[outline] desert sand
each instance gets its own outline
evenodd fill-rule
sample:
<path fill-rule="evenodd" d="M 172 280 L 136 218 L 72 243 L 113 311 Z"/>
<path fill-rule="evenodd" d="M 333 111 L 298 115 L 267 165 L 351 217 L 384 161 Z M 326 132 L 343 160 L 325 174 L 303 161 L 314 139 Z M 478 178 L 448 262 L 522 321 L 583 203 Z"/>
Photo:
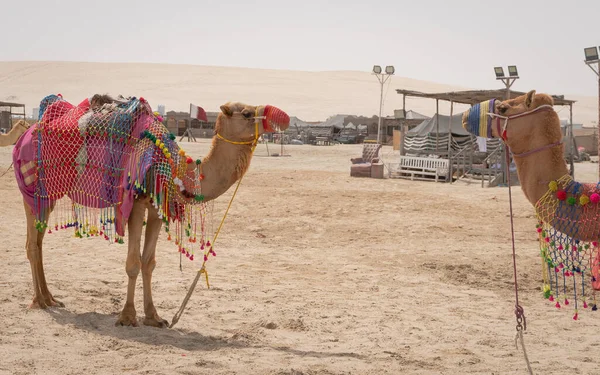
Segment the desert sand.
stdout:
<path fill-rule="evenodd" d="M 220 105 L 230 100 L 258 104 L 270 104 L 283 109 L 292 116 L 296 116 L 305 121 L 322 121 L 336 114 L 362 115 L 367 116 L 377 115 L 379 110 L 380 85 L 370 72 L 344 71 L 312 72 L 169 64 L 54 62 L 0 62 L 0 101 L 9 101 L 27 104 L 27 115 L 31 115 L 32 108 L 38 107 L 41 99 L 46 95 L 60 93 L 69 101 L 77 102 L 96 93 L 120 94 L 146 97 L 155 110 L 160 103 L 166 106 L 166 110 L 189 111 L 189 102 L 201 106 L 207 111 L 217 111 Z M 403 77 L 400 70 L 385 85 L 383 114 L 393 116 L 393 109 L 402 109 L 402 96 L 396 93 L 396 88 L 429 92 L 441 92 L 457 90 L 503 88 L 502 84 L 494 80 L 491 69 L 488 86 L 475 88 L 461 87 Z M 597 121 L 597 98 L 550 92 L 549 94 L 564 94 L 568 99 L 577 100 L 574 106 L 574 122 L 590 126 L 592 121 Z M 407 108 L 429 116 L 435 113 L 435 100 L 407 98 L 406 104 Z M 528 86 L 526 79 L 521 79 L 514 86 L 515 90 L 526 91 L 543 89 Z M 440 114 L 450 114 L 450 102 L 440 102 Z M 569 116 L 567 107 L 556 107 L 560 117 L 565 119 Z M 466 109 L 458 104 L 454 112 Z"/>
<path fill-rule="evenodd" d="M 98 238 L 78 239 L 68 230 L 46 235 L 44 253 L 47 280 L 52 293 L 67 306 L 43 311 L 26 309 L 32 297 L 30 268 L 25 253 L 25 228 L 22 202 L 12 171 L 0 178 L 2 201 L 0 233 L 0 374 L 276 374 L 280 375 L 321 374 L 526 374 L 522 352 L 515 349 L 514 299 L 507 188 L 485 188 L 463 182 L 449 184 L 389 179 L 380 180 L 349 177 L 350 158 L 360 155 L 362 145 L 310 146 L 288 146 L 289 158 L 268 157 L 264 144 L 259 146 L 215 248 L 217 255 L 208 262 L 211 289 L 200 283 L 179 323 L 172 329 L 117 327 L 113 326 L 125 298 L 127 279 L 125 272 L 126 245 L 112 244 Z M 518 187 L 513 190 L 520 299 L 527 318 L 526 345 L 535 374 L 598 374 L 597 335 L 600 328 L 600 312 L 582 311 L 578 321 L 572 320 L 572 308 L 557 309 L 540 295 L 541 277 L 533 211 Z M 180 304 L 200 264 L 184 259 L 181 272 L 176 247 L 162 235 L 157 250 L 158 264 L 153 277 L 154 300 L 160 315 L 170 321 Z M 597 163 L 576 164 L 576 178 L 589 181 L 597 180 Z M 192 155 L 205 155 L 210 144 L 206 140 L 182 146 Z M 232 191 L 215 201 L 213 222 L 217 225 Z M 0 149 L 0 172 L 10 166 L 12 146 Z M 138 315 L 143 313 L 140 281 L 136 295 Z M 387 161 L 396 155 L 386 146 L 382 154 Z"/>

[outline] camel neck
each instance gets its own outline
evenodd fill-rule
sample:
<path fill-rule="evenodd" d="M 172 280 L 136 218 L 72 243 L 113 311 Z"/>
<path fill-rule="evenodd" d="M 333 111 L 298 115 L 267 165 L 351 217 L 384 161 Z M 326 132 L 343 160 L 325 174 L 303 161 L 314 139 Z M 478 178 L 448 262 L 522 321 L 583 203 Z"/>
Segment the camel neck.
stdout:
<path fill-rule="evenodd" d="M 251 145 L 245 145 L 231 144 L 214 137 L 211 149 L 202 162 L 202 173 L 204 177 L 201 184 L 201 190 L 205 202 L 214 199 L 226 192 L 234 183 L 242 177 L 248 168 L 252 157 L 252 149 Z"/>
<path fill-rule="evenodd" d="M 558 179 L 568 173 L 568 169 L 563 157 L 564 149 L 564 145 L 562 144 L 555 147 L 546 149 L 533 154 L 530 154 L 524 157 L 514 157 L 521 186 L 526 197 L 532 205 L 535 205 L 540 198 L 547 192 L 549 182 Z"/>

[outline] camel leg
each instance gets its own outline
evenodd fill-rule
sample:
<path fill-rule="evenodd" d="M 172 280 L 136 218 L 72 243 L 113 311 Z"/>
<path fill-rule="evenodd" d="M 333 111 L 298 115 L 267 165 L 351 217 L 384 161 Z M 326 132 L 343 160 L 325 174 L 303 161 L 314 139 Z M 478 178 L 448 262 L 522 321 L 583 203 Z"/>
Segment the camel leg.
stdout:
<path fill-rule="evenodd" d="M 135 199 L 128 223 L 128 232 L 129 236 L 128 243 L 128 253 L 126 263 L 126 272 L 128 276 L 128 282 L 127 297 L 125 305 L 115 325 L 130 326 L 137 326 L 136 313 L 134 302 L 134 296 L 137 277 L 140 271 L 141 266 L 140 249 L 141 237 L 146 206 L 145 203 Z"/>
<path fill-rule="evenodd" d="M 39 232 L 35 226 L 35 217 L 30 207 L 24 202 L 27 224 L 27 238 L 26 249 L 32 272 L 32 277 L 34 293 L 33 300 L 29 307 L 45 309 L 47 307 L 59 306 L 64 307 L 63 303 L 55 299 L 50 292 L 47 286 L 43 265 L 42 247 L 45 231 Z M 53 207 L 49 207 L 48 217 Z"/>
<path fill-rule="evenodd" d="M 152 326 L 162 328 L 167 328 L 170 324 L 165 320 L 160 318 L 156 311 L 152 298 L 151 282 L 152 274 L 156 263 L 155 256 L 155 252 L 158 238 L 162 224 L 161 220 L 158 216 L 157 210 L 153 207 L 149 205 L 148 212 L 148 219 L 146 229 L 144 245 L 142 256 L 142 274 L 143 282 L 144 304 L 145 318 L 143 322 L 144 325 Z"/>

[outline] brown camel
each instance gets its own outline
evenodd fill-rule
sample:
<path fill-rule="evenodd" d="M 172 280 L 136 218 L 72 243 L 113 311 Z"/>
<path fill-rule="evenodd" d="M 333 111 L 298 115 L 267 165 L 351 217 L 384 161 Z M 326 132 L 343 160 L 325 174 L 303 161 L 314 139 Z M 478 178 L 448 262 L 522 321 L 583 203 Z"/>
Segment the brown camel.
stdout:
<path fill-rule="evenodd" d="M 12 128 L 7 134 L 0 134 L 0 147 L 3 147 L 13 145 L 26 130 L 30 127 L 28 123 L 23 120 L 19 120 Z"/>
<path fill-rule="evenodd" d="M 590 289 L 585 287 L 585 281 L 589 279 L 594 290 L 600 290 L 600 260 L 598 244 L 600 240 L 600 185 L 580 183 L 571 178 L 564 156 L 564 145 L 558 114 L 553 110 L 553 97 L 533 91 L 513 99 L 494 103 L 490 101 L 478 104 L 463 114 L 463 126 L 473 134 L 503 139 L 513 155 L 522 190 L 526 198 L 535 208 L 539 223 L 537 228 L 540 238 L 541 253 L 543 261 L 544 295 L 552 301 L 560 296 L 564 298 L 564 304 L 569 305 L 567 294 L 575 300 L 575 319 L 577 319 L 578 300 L 583 303 L 578 306 L 586 307 Z M 556 307 L 562 307 L 557 300 Z"/>
<path fill-rule="evenodd" d="M 179 153 L 186 176 L 197 176 L 196 183 L 190 186 L 190 182 L 177 181 L 183 192 L 175 198 L 182 204 L 203 196 L 203 202 L 211 201 L 224 193 L 247 172 L 252 156 L 253 146 L 260 135 L 273 130 L 271 125 L 259 120 L 265 116 L 268 121 L 269 106 L 254 106 L 231 102 L 222 105 L 216 122 L 215 133 L 209 153 L 201 162 L 193 163 L 189 157 L 173 142 Z M 128 276 L 127 298 L 124 307 L 117 320 L 116 325 L 134 326 L 138 325 L 134 299 L 136 280 L 141 270 L 143 283 L 144 313 L 143 325 L 159 327 L 168 327 L 168 323 L 157 314 L 152 298 L 151 283 L 152 273 L 156 264 L 155 253 L 158 238 L 163 221 L 161 217 L 163 213 L 149 193 L 145 194 L 146 188 L 142 186 L 136 195 L 127 221 L 129 238 L 127 259 L 125 268 Z M 27 223 L 27 240 L 26 249 L 32 272 L 34 293 L 31 308 L 45 308 L 51 306 L 64 306 L 62 302 L 56 300 L 50 292 L 46 282 L 43 268 L 42 245 L 45 232 L 45 227 L 40 230 L 39 222 L 34 213 L 34 209 L 25 201 L 25 208 Z M 152 139 L 144 147 L 157 145 L 158 154 L 172 157 L 166 148 L 148 132 L 144 132 L 141 139 L 135 138 L 137 145 L 133 148 L 143 144 L 144 134 Z M 284 130 L 289 126 L 289 118 L 284 113 L 284 120 L 279 122 L 275 121 L 275 125 Z M 160 122 L 152 122 L 165 138 L 169 133 Z M 98 102 L 87 103 L 89 117 L 98 109 L 94 104 Z M 46 218 L 54 207 L 54 201 L 45 206 Z M 141 245 L 141 237 L 144 224 L 147 225 L 143 249 Z M 75 134 L 79 137 L 81 122 L 78 126 L 75 122 Z M 157 177 L 148 177 L 148 184 L 154 184 Z M 201 174 L 192 174 L 200 168 Z M 191 190 L 197 194 L 189 196 Z M 21 169 L 15 164 L 16 172 Z M 149 169 L 146 175 L 152 174 Z M 189 189 L 186 196 L 185 189 Z M 154 199 L 158 199 L 155 193 Z"/>

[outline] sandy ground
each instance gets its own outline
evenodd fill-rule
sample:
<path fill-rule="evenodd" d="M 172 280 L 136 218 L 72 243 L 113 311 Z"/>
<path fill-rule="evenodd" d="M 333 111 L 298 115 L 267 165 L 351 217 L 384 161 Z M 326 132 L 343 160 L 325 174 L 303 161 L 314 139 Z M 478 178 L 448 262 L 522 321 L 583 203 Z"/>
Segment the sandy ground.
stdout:
<path fill-rule="evenodd" d="M 67 306 L 44 311 L 27 309 L 32 293 L 30 268 L 25 255 L 25 229 L 22 203 L 12 172 L 0 178 L 2 195 L 0 267 L 0 374 L 381 374 L 526 374 L 524 358 L 514 345 L 515 327 L 507 188 L 482 189 L 477 185 L 349 178 L 349 158 L 360 155 L 361 145 L 324 146 L 288 146 L 286 158 L 267 157 L 264 146 L 259 147 L 216 246 L 218 256 L 209 262 L 211 290 L 200 284 L 179 324 L 173 329 L 114 327 L 114 322 L 124 303 L 127 278 L 124 268 L 126 248 L 96 238 L 76 239 L 69 230 L 47 235 L 44 250 L 46 273 L 51 292 Z M 526 345 L 535 374 L 597 374 L 600 361 L 596 354 L 600 315 L 585 310 L 578 321 L 572 321 L 572 309 L 556 309 L 540 296 L 540 272 L 533 211 L 517 187 L 514 192 L 520 295 L 527 319 Z M 160 315 L 171 321 L 199 265 L 186 260 L 181 273 L 177 251 L 163 233 L 159 244 L 157 268 L 153 279 L 154 299 Z M 579 179 L 595 181 L 598 164 L 576 164 Z M 209 143 L 183 144 L 191 155 L 205 155 Z M 0 149 L 0 171 L 9 167 L 12 147 Z M 215 203 L 215 222 L 226 205 L 231 191 Z M 138 314 L 143 311 L 140 279 L 136 296 Z M 394 157 L 390 149 L 383 150 L 386 158 Z"/>

